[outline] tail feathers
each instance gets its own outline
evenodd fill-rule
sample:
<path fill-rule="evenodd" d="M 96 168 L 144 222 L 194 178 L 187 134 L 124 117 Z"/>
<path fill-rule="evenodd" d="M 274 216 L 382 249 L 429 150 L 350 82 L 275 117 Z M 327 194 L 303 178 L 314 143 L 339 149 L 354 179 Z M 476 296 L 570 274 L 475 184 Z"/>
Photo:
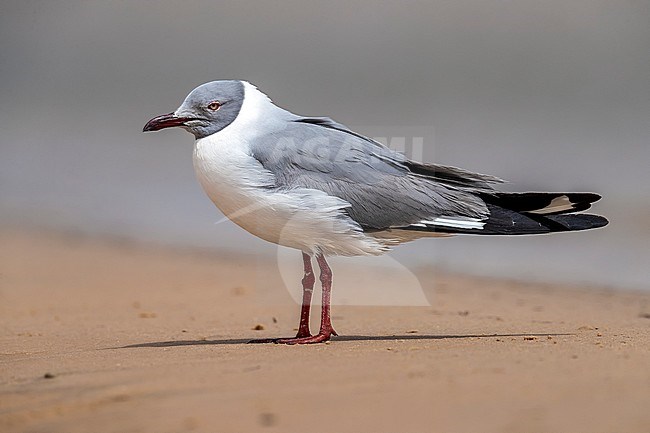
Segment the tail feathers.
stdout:
<path fill-rule="evenodd" d="M 594 193 L 558 193 L 528 192 L 526 193 L 498 193 L 491 196 L 482 197 L 486 200 L 486 202 L 500 207 L 518 212 L 540 215 L 555 215 L 578 212 L 586 210 L 590 208 L 592 203 L 597 201 L 602 197 Z"/>

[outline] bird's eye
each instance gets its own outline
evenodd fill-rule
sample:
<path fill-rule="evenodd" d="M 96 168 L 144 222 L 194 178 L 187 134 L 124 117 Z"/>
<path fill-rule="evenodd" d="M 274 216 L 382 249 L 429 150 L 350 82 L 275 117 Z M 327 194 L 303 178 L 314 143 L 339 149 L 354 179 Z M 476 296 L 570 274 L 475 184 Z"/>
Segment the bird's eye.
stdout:
<path fill-rule="evenodd" d="M 207 108 L 213 111 L 217 111 L 221 106 L 222 104 L 218 101 L 214 101 L 207 105 Z"/>

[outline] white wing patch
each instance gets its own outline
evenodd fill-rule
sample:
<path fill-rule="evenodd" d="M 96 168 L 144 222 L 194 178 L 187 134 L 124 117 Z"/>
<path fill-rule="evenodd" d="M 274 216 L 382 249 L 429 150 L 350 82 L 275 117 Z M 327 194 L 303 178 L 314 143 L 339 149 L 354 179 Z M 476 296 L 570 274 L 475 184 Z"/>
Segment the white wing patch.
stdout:
<path fill-rule="evenodd" d="M 476 218 L 466 218 L 448 217 L 444 216 L 442 217 L 438 217 L 431 220 L 423 220 L 418 223 L 421 224 L 439 226 L 455 228 L 462 229 L 483 229 L 486 222 L 480 219 Z"/>
<path fill-rule="evenodd" d="M 538 214 L 543 214 L 541 215 L 552 213 L 564 211 L 574 209 L 574 205 L 565 194 L 555 198 L 545 207 L 541 209 L 531 211 L 527 211 L 527 213 Z"/>

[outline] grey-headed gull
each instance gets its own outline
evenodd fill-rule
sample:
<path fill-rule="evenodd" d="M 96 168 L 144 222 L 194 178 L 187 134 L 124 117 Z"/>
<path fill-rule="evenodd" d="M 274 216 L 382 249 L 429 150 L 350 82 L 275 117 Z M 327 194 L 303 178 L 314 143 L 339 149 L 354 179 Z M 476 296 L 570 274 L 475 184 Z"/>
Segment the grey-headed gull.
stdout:
<path fill-rule="evenodd" d="M 302 344 L 325 342 L 336 334 L 330 319 L 330 296 L 333 275 L 325 256 L 337 255 L 346 256 L 380 255 L 399 244 L 420 238 L 463 234 L 486 235 L 523 235 L 592 229 L 604 226 L 609 222 L 603 216 L 575 213 L 589 208 L 600 196 L 595 193 L 499 192 L 492 185 L 501 182 L 499 178 L 448 166 L 416 162 L 393 150 L 326 117 L 307 117 L 294 114 L 277 106 L 263 93 L 245 80 L 211 81 L 194 89 L 175 112 L 153 118 L 144 126 L 144 131 L 155 131 L 171 127 L 180 127 L 195 135 L 193 161 L 198 180 L 209 197 L 225 216 L 252 234 L 270 242 L 301 250 L 304 264 L 303 297 L 299 329 L 295 337 L 270 340 L 277 343 Z M 322 309 L 320 331 L 313 336 L 309 328 L 310 307 L 315 278 L 312 266 L 312 257 L 319 263 L 322 288 Z"/>

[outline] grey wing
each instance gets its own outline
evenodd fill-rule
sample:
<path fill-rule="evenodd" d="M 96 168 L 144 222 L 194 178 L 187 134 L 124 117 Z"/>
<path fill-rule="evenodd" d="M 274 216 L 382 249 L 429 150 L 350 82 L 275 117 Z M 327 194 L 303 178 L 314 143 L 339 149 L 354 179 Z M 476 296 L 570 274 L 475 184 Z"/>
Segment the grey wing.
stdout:
<path fill-rule="evenodd" d="M 489 214 L 486 205 L 477 192 L 491 191 L 489 184 L 494 178 L 447 167 L 420 164 L 407 160 L 403 155 L 326 118 L 299 118 L 288 123 L 284 130 L 260 137 L 254 144 L 252 151 L 254 157 L 275 176 L 275 188 L 306 188 L 320 190 L 344 200 L 351 205 L 346 210 L 348 215 L 366 230 L 381 230 L 390 228 L 421 227 L 423 223 L 439 217 L 455 218 L 484 219 Z"/>

